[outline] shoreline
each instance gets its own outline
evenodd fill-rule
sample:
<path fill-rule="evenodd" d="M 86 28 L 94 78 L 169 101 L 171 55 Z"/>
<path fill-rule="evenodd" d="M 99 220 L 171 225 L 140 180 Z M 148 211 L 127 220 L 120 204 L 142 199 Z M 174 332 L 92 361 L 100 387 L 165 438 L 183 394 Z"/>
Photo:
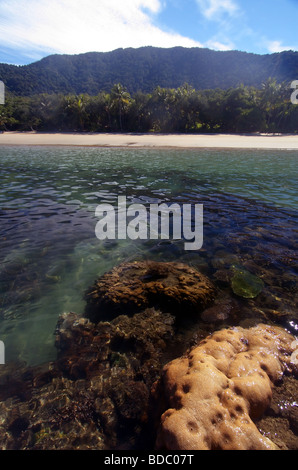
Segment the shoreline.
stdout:
<path fill-rule="evenodd" d="M 129 133 L 123 134 L 101 133 L 49 133 L 27 132 L 3 132 L 0 136 L 0 146 L 63 146 L 100 147 L 111 148 L 115 147 L 134 148 L 179 148 L 183 149 L 209 148 L 220 148 L 257 149 L 298 150 L 298 135 L 286 134 L 145 134 Z"/>

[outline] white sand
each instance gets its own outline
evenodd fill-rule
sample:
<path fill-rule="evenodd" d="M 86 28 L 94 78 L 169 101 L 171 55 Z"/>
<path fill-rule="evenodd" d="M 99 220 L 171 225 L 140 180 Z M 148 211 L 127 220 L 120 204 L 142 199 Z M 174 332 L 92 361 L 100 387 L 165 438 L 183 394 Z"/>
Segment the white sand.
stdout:
<path fill-rule="evenodd" d="M 202 135 L 168 134 L 122 134 L 62 133 L 41 133 L 29 132 L 25 133 L 13 132 L 5 132 L 0 135 L 0 145 L 20 145 L 39 146 L 43 145 L 48 146 L 56 145 L 61 146 L 92 146 L 105 147 L 156 148 L 238 148 L 273 149 L 291 149 L 298 150 L 298 135 L 274 135 L 270 134 L 246 135 L 200 134 Z"/>

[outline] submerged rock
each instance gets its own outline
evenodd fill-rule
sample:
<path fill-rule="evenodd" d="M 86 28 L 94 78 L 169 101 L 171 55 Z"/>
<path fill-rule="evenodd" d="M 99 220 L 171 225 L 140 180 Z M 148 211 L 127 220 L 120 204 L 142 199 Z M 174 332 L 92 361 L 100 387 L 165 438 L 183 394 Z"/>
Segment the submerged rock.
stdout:
<path fill-rule="evenodd" d="M 292 370 L 295 366 L 291 362 L 293 337 L 280 328 L 261 324 L 249 329 L 237 328 L 218 331 L 204 340 L 186 356 L 175 360 L 165 366 L 161 384 L 168 410 L 162 414 L 157 441 L 157 449 L 176 450 L 264 450 L 278 448 L 271 440 L 261 435 L 254 421 L 260 418 L 271 402 L 273 387 L 282 377 L 285 370 Z"/>
<path fill-rule="evenodd" d="M 159 360 L 161 352 L 166 348 L 167 342 L 171 340 L 174 335 L 173 325 L 174 321 L 173 315 L 162 313 L 154 309 L 147 309 L 130 317 L 122 315 L 109 322 L 101 322 L 94 324 L 88 319 L 72 313 L 62 315 L 58 322 L 56 334 L 56 345 L 58 352 L 58 358 L 56 364 L 62 372 L 73 379 L 89 378 L 100 375 L 108 378 L 112 368 L 125 369 L 128 377 L 133 377 L 137 368 L 139 373 L 142 369 L 143 377 L 146 381 L 159 370 Z"/>
<path fill-rule="evenodd" d="M 282 382 L 273 389 L 272 401 L 264 416 L 256 423 L 261 433 L 273 440 L 281 450 L 297 450 L 298 446 L 298 393 L 297 380 L 291 376 L 285 376 Z"/>
<path fill-rule="evenodd" d="M 259 435 L 253 420 L 258 419 L 270 401 L 273 384 L 282 374 L 286 366 L 290 371 L 288 337 L 284 331 L 262 325 L 259 329 L 246 330 L 237 328 L 216 333 L 205 341 L 186 358 L 176 360 L 166 367 L 163 382 L 160 378 L 164 364 L 182 354 L 212 331 L 210 323 L 224 321 L 229 324 L 244 307 L 251 310 L 250 302 L 224 296 L 213 301 L 218 292 L 208 278 L 186 264 L 140 261 L 133 263 L 124 263 L 98 279 L 86 294 L 87 305 L 85 316 L 71 313 L 61 315 L 57 323 L 56 334 L 57 360 L 40 368 L 29 368 L 22 366 L 18 369 L 3 366 L 0 371 L 0 449 L 92 449 L 97 450 L 154 449 L 156 434 L 155 420 L 168 408 L 172 409 L 164 413 L 157 441 L 160 448 L 183 448 L 190 442 L 193 447 L 222 448 L 273 448 L 272 442 Z M 164 392 L 158 397 L 157 405 L 151 390 L 159 391 L 162 387 Z M 294 410 L 290 415 L 292 424 L 297 422 Z M 185 316 L 188 321 L 177 321 L 177 315 Z M 160 413 L 155 410 L 165 403 Z"/>
<path fill-rule="evenodd" d="M 209 323 L 222 322 L 226 320 L 230 317 L 237 311 L 238 305 L 234 299 L 227 298 L 225 299 L 221 299 L 217 301 L 210 307 L 203 311 L 201 315 L 201 319 L 205 322 Z"/>
<path fill-rule="evenodd" d="M 98 279 L 85 295 L 87 306 L 84 315 L 95 322 L 105 317 L 111 318 L 121 314 L 132 314 L 145 308 L 154 307 L 174 313 L 180 313 L 184 314 L 197 312 L 207 307 L 214 299 L 216 290 L 211 281 L 196 270 L 184 264 L 172 262 L 154 262 L 138 261 L 140 262 L 125 263 L 115 268 Z"/>
<path fill-rule="evenodd" d="M 162 355 L 168 343 L 174 335 L 173 325 L 174 319 L 171 315 L 159 312 L 153 309 L 148 309 L 132 317 L 120 316 L 110 322 L 101 322 L 94 324 L 89 320 L 74 313 L 64 314 L 59 318 L 56 332 L 57 360 L 42 370 L 38 369 L 0 370 L 0 449 L 66 450 L 77 449 L 83 450 L 134 449 L 147 445 L 152 448 L 154 443 L 148 433 L 150 400 L 150 391 L 153 383 L 159 377 L 162 366 Z"/>

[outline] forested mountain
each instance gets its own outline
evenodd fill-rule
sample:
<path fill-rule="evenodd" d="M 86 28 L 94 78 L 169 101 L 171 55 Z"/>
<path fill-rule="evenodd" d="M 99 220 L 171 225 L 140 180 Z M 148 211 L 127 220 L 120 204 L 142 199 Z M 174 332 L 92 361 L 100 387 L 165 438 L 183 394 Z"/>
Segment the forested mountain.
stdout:
<path fill-rule="evenodd" d="M 23 66 L 0 64 L 0 78 L 5 84 L 7 91 L 18 96 L 30 96 L 42 93 L 78 94 L 83 93 L 95 95 L 102 91 L 109 92 L 115 83 L 120 83 L 131 93 L 141 92 L 150 93 L 159 86 L 166 88 L 177 88 L 186 83 L 198 90 L 219 88 L 226 89 L 243 85 L 259 88 L 269 78 L 274 78 L 278 83 L 298 79 L 298 52 L 289 51 L 275 54 L 261 55 L 237 51 L 220 52 L 202 48 L 187 48 L 177 47 L 168 49 L 151 47 L 143 47 L 137 49 L 129 48 L 103 53 L 93 52 L 76 55 L 51 55 L 37 62 Z"/>

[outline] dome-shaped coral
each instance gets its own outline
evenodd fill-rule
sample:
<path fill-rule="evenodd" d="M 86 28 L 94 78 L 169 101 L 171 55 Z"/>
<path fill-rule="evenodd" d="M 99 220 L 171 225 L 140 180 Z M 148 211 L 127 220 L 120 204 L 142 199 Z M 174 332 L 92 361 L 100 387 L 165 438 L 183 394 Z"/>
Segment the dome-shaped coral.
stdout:
<path fill-rule="evenodd" d="M 248 450 L 275 449 L 275 444 L 260 433 L 253 420 L 260 417 L 270 403 L 274 383 L 282 376 L 285 369 L 290 367 L 293 337 L 280 328 L 262 325 L 249 329 L 238 328 L 221 330 L 204 340 L 185 357 L 174 360 L 165 367 L 162 381 L 168 408 L 162 416 L 156 448 L 172 450 Z"/>

